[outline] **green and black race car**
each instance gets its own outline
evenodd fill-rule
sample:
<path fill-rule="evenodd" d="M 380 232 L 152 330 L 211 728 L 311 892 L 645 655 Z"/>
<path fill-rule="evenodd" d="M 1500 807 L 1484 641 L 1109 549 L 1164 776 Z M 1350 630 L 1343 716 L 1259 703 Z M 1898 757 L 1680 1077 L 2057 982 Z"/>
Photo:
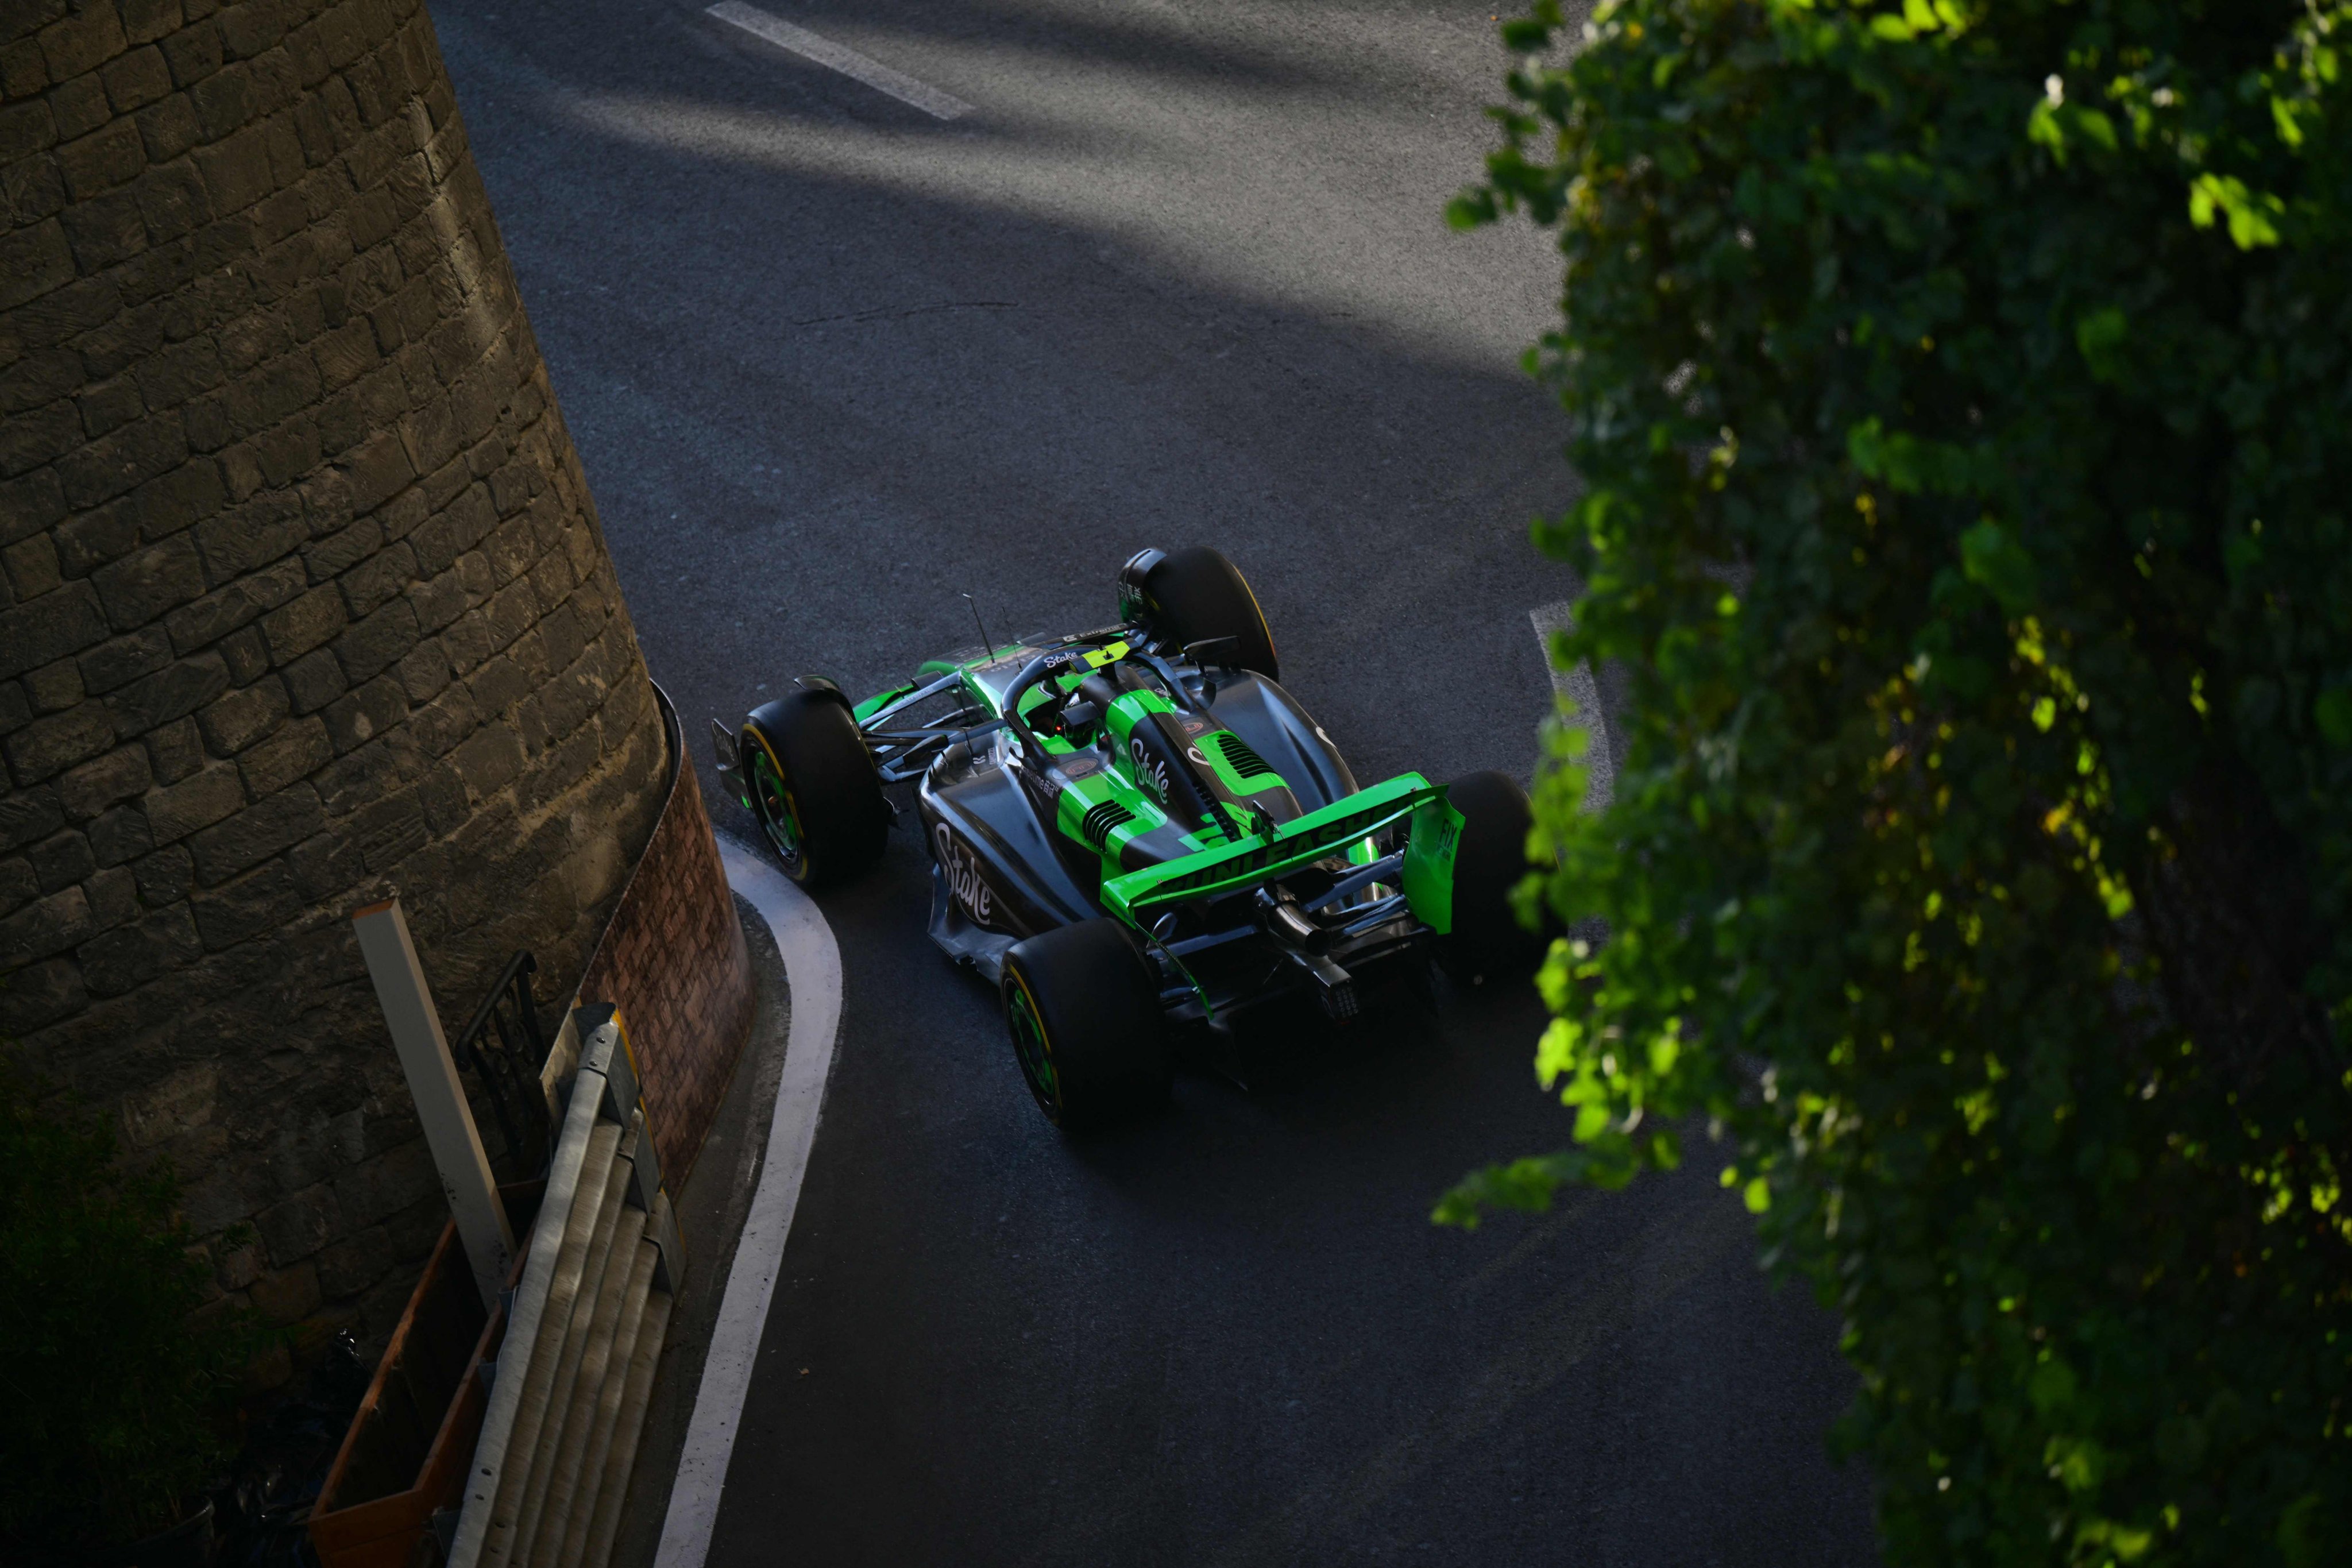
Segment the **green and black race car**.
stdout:
<path fill-rule="evenodd" d="M 1462 980 L 1531 972 L 1540 942 L 1514 919 L 1507 892 L 1527 871 L 1528 797 L 1508 776 L 1481 772 L 1440 786 L 1413 773 L 1360 787 L 1328 735 L 1277 682 L 1276 651 L 1256 599 L 1239 572 L 1217 551 L 1138 553 L 1118 573 L 1118 622 L 1095 630 L 963 650 L 922 664 L 908 681 L 857 701 L 816 676 L 749 715 L 739 733 L 713 721 L 720 773 L 796 881 L 836 884 L 874 864 L 902 810 L 887 792 L 911 784 L 914 816 L 934 868 L 930 934 L 953 959 L 997 984 L 1019 1066 L 1043 1111 L 1064 1129 L 1098 1124 L 1166 1099 L 1175 1033 L 1185 1025 L 1219 1029 L 1234 1015 L 1284 994 L 1311 994 L 1334 1020 L 1356 1014 L 1358 975 L 1434 958 Z"/>

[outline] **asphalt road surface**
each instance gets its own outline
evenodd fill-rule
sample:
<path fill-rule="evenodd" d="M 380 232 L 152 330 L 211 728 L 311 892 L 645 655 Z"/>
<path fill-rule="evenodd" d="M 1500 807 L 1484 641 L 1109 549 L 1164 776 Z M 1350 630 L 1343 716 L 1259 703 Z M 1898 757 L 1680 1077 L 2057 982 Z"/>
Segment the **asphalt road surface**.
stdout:
<path fill-rule="evenodd" d="M 1276 631 L 1286 679 L 1368 778 L 1530 768 L 1550 688 L 1528 615 L 1575 588 L 1527 544 L 1526 521 L 1571 497 L 1556 410 L 1516 361 L 1553 314 L 1558 272 L 1525 229 L 1448 234 L 1442 202 L 1476 171 L 1503 59 L 1488 8 L 1311 0 L 771 0 L 767 13 L 896 74 L 823 65 L 679 0 L 436 0 L 434 9 L 475 148 L 655 674 L 689 718 L 737 716 L 805 670 L 868 690 L 974 634 L 967 592 L 997 637 L 1108 619 L 1116 565 L 1139 546 L 1216 543 L 1250 574 Z M 873 877 L 823 900 L 846 968 L 840 1052 L 710 1552 L 717 1564 L 1857 1563 L 1874 1560 L 1867 1475 L 1827 1459 L 1825 1428 L 1851 1392 L 1825 1313 L 1759 1278 L 1748 1219 L 1706 1166 L 1465 1235 L 1427 1223 L 1433 1198 L 1473 1164 L 1562 1142 L 1567 1121 L 1531 1083 L 1539 1004 L 1517 989 L 1397 1002 L 1340 1034 L 1287 1018 L 1255 1029 L 1234 1077 L 1186 1075 L 1166 1119 L 1113 1138 L 1066 1143 L 1029 1106 L 990 994 L 923 938 L 929 864 L 903 835 Z"/>

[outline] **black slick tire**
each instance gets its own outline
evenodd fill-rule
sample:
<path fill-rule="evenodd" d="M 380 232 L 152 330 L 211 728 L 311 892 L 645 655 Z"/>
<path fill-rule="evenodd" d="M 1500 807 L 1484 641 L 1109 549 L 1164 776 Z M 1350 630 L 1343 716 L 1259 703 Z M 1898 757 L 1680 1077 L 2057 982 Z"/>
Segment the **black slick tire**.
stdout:
<path fill-rule="evenodd" d="M 1454 864 L 1451 932 L 1437 942 L 1438 962 L 1457 983 L 1475 984 L 1507 978 L 1525 979 L 1532 975 L 1543 955 L 1546 939 L 1518 923 L 1508 895 L 1533 868 L 1526 856 L 1526 841 L 1533 818 L 1526 792 L 1507 774 L 1489 771 L 1466 774 L 1448 786 L 1448 802 L 1465 819 Z"/>
<path fill-rule="evenodd" d="M 1166 1104 L 1171 1080 L 1168 1031 L 1153 971 L 1122 925 L 1106 917 L 1049 931 L 1018 942 L 1006 953 L 1001 988 L 1008 1031 L 1024 1080 L 1043 1114 L 1066 1132 L 1083 1131 L 1148 1113 Z"/>
<path fill-rule="evenodd" d="M 755 710 L 745 721 L 741 740 L 745 774 L 755 817 L 787 874 L 805 887 L 836 886 L 868 868 L 882 854 L 890 816 L 868 749 L 846 704 L 831 689 L 798 689 Z"/>
<path fill-rule="evenodd" d="M 1222 552 L 1205 546 L 1171 552 L 1152 568 L 1145 583 L 1155 632 L 1178 647 L 1231 636 L 1237 645 L 1230 654 L 1213 659 L 1278 680 L 1278 662 L 1270 630 L 1253 591 L 1237 568 Z"/>

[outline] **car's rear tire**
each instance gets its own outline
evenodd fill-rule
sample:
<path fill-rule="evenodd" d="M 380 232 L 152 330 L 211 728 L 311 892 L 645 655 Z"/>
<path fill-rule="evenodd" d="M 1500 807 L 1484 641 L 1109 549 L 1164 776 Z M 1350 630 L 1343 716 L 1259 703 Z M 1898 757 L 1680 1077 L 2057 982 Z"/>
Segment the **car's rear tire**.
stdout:
<path fill-rule="evenodd" d="M 1024 940 L 1008 951 L 1000 990 L 1016 1061 L 1041 1111 L 1064 1131 L 1081 1131 L 1148 1112 L 1166 1103 L 1171 1081 L 1168 1033 L 1154 972 L 1123 926 L 1107 917 L 1056 929 Z"/>
<path fill-rule="evenodd" d="M 1466 774 L 1448 786 L 1447 801 L 1465 819 L 1454 865 L 1451 931 L 1437 942 L 1438 961 L 1457 982 L 1467 984 L 1533 975 L 1547 945 L 1543 935 L 1520 925 L 1508 895 L 1532 868 L 1525 847 L 1533 816 L 1527 794 L 1507 774 L 1490 771 Z"/>
<path fill-rule="evenodd" d="M 868 868 L 881 855 L 891 814 L 881 789 L 871 754 L 847 706 L 830 689 L 800 689 L 756 710 L 746 721 L 740 744 L 753 815 L 788 876 L 812 888 L 836 885 Z"/>
<path fill-rule="evenodd" d="M 1269 628 L 1255 596 L 1239 570 L 1221 552 L 1206 546 L 1172 552 L 1152 567 L 1144 584 L 1155 632 L 1179 647 L 1230 637 L 1236 647 L 1220 661 L 1278 680 L 1278 661 Z"/>

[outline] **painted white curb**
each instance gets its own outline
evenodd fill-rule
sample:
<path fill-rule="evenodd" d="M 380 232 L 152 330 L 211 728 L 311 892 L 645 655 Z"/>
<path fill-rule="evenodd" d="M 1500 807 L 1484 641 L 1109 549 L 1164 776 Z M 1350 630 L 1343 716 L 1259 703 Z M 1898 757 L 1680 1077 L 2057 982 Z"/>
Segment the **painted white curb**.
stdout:
<path fill-rule="evenodd" d="M 761 1173 L 728 1276 L 655 1560 L 657 1568 L 701 1568 L 709 1550 L 743 1405 L 751 1384 L 835 1058 L 842 997 L 842 964 L 835 936 L 813 900 L 765 858 L 722 835 L 717 840 L 730 885 L 756 907 L 776 942 L 791 990 L 788 1040 Z"/>
<path fill-rule="evenodd" d="M 1572 628 L 1572 601 L 1561 601 L 1531 610 L 1530 618 L 1543 650 L 1546 666 L 1556 694 L 1575 703 L 1578 720 L 1586 727 L 1589 744 L 1583 762 L 1588 777 L 1583 809 L 1590 814 L 1605 809 L 1612 800 L 1614 767 L 1610 737 L 1594 677 L 1588 666 L 1580 662 L 1570 669 L 1561 669 L 1551 662 L 1550 642 L 1553 632 Z"/>

